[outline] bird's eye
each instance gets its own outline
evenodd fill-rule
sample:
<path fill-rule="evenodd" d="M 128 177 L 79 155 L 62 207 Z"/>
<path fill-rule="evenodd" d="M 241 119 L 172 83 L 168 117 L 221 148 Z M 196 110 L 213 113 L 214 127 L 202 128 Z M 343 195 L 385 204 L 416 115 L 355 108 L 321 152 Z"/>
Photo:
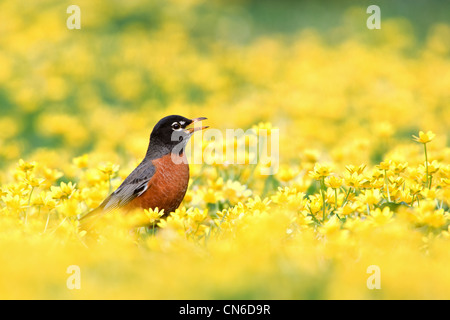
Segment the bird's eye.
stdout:
<path fill-rule="evenodd" d="M 176 122 L 172 124 L 172 128 L 175 130 L 179 130 L 181 127 L 181 125 L 177 122 Z"/>

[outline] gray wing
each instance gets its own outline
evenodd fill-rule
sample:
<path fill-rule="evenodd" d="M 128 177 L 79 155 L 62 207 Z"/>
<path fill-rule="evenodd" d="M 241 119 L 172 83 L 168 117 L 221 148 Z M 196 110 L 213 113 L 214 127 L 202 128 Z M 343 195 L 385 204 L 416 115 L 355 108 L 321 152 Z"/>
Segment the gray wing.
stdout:
<path fill-rule="evenodd" d="M 134 199 L 142 194 L 147 190 L 148 184 L 154 174 L 156 170 L 155 166 L 153 165 L 151 161 L 145 161 L 140 164 L 123 182 L 108 198 L 104 200 L 100 206 L 104 211 L 108 211 L 116 209 L 124 206 Z"/>
<path fill-rule="evenodd" d="M 155 173 L 156 169 L 152 162 L 144 159 L 136 168 L 122 183 L 119 187 L 102 202 L 99 207 L 86 214 L 82 219 L 89 217 L 100 211 L 104 213 L 124 206 L 137 197 L 143 194 L 147 190 L 149 182 Z"/>

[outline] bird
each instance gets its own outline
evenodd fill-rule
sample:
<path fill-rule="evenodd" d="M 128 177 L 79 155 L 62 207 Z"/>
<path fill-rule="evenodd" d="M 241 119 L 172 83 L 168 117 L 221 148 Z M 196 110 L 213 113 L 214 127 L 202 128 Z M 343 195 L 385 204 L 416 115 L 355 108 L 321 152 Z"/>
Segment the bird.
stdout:
<path fill-rule="evenodd" d="M 145 156 L 138 166 L 128 175 L 117 189 L 113 192 L 95 209 L 82 216 L 80 220 L 85 220 L 120 208 L 126 212 L 136 208 L 164 210 L 164 217 L 178 208 L 185 196 L 189 181 L 189 166 L 185 151 L 186 144 L 194 133 L 208 128 L 208 126 L 187 127 L 193 124 L 208 119 L 204 117 L 189 119 L 179 115 L 169 115 L 158 121 L 151 133 L 147 150 Z"/>

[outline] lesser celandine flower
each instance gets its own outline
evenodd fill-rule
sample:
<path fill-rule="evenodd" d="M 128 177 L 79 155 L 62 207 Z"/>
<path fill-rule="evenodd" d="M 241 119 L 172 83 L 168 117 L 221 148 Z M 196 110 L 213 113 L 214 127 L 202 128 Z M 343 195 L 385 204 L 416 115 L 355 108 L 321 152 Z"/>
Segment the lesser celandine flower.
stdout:
<path fill-rule="evenodd" d="M 19 195 L 15 195 L 7 194 L 8 195 L 2 197 L 2 201 L 5 203 L 8 208 L 13 210 L 15 211 L 19 211 L 23 209 L 24 209 L 27 204 L 27 202 L 24 198 L 23 200 Z"/>
<path fill-rule="evenodd" d="M 147 217 L 148 217 L 150 224 L 153 224 L 159 220 L 164 214 L 164 209 L 160 210 L 156 207 L 155 209 L 144 209 L 144 212 Z"/>
<path fill-rule="evenodd" d="M 364 178 L 356 172 L 350 174 L 346 172 L 344 174 L 344 179 L 345 183 L 348 187 L 357 188 L 360 186 L 361 180 Z"/>
<path fill-rule="evenodd" d="M 436 209 L 433 200 L 425 200 L 420 203 L 418 210 L 415 210 L 413 213 L 416 222 L 421 225 L 427 225 L 431 227 L 438 228 L 443 226 L 447 222 L 448 214 L 442 209 Z"/>
<path fill-rule="evenodd" d="M 44 184 L 45 188 L 49 188 L 53 183 L 63 176 L 63 172 L 57 169 L 47 168 L 49 167 L 44 167 L 42 170 L 42 175 L 45 180 L 43 182 L 43 186 Z"/>
<path fill-rule="evenodd" d="M 278 178 L 280 180 L 284 182 L 290 181 L 291 180 L 298 174 L 298 170 L 295 168 L 285 166 L 281 166 L 278 171 L 276 175 Z"/>
<path fill-rule="evenodd" d="M 330 176 L 325 179 L 325 184 L 328 188 L 329 187 L 333 189 L 336 189 L 340 188 L 343 184 L 343 179 L 335 176 Z"/>
<path fill-rule="evenodd" d="M 237 202 L 242 201 L 252 195 L 252 191 L 248 189 L 246 185 L 242 185 L 239 181 L 226 180 L 228 181 L 223 185 L 222 192 L 223 198 L 227 200 L 232 204 L 236 204 Z"/>
<path fill-rule="evenodd" d="M 400 189 L 398 195 L 397 193 L 398 202 L 403 202 L 408 204 L 412 204 L 414 200 L 414 196 L 410 189 L 408 188 L 404 189 Z"/>
<path fill-rule="evenodd" d="M 65 199 L 60 202 L 60 206 L 58 210 L 60 212 L 65 216 L 68 217 L 74 217 L 81 214 L 83 212 L 81 208 L 80 207 L 80 202 L 75 199 L 71 198 L 69 199 Z"/>
<path fill-rule="evenodd" d="M 339 219 L 334 215 L 320 227 L 318 229 L 319 233 L 323 235 L 329 236 L 335 234 L 340 230 L 342 225 Z"/>
<path fill-rule="evenodd" d="M 33 170 L 36 166 L 36 162 L 26 162 L 22 159 L 19 160 L 18 169 L 26 173 Z"/>
<path fill-rule="evenodd" d="M 256 197 L 248 199 L 245 205 L 254 212 L 258 212 L 257 213 L 268 211 L 270 208 L 270 204 L 271 200 L 268 198 L 261 199 L 259 196 L 256 196 Z"/>
<path fill-rule="evenodd" d="M 89 158 L 87 154 L 84 154 L 84 155 L 77 157 L 72 160 L 73 164 L 79 168 L 87 168 L 88 166 L 88 162 Z"/>
<path fill-rule="evenodd" d="M 376 208 L 376 209 L 370 212 L 369 219 L 370 222 L 376 225 L 383 225 L 392 221 L 393 213 L 394 212 L 390 211 L 389 207 L 386 207 L 381 210 L 380 208 Z"/>
<path fill-rule="evenodd" d="M 261 130 L 262 130 L 266 132 L 268 137 L 270 135 L 271 135 L 273 129 L 275 129 L 270 122 L 261 122 L 256 125 L 252 126 L 252 128 L 258 136 L 258 133 L 259 135 Z"/>
<path fill-rule="evenodd" d="M 366 166 L 367 165 L 363 164 L 357 167 L 353 165 L 348 165 L 345 167 L 350 174 L 352 174 L 356 172 L 357 174 L 361 175 L 366 167 Z"/>
<path fill-rule="evenodd" d="M 372 206 L 378 203 L 381 199 L 381 194 L 379 189 L 366 189 L 363 194 L 360 196 L 361 200 L 369 206 Z"/>
<path fill-rule="evenodd" d="M 187 214 L 189 219 L 191 219 L 193 222 L 198 224 L 199 223 L 205 220 L 208 216 L 208 209 L 202 210 L 198 208 L 194 208 L 194 209 L 189 211 Z"/>
<path fill-rule="evenodd" d="M 394 162 L 393 165 L 392 172 L 393 170 L 394 174 L 399 174 L 404 172 L 408 166 L 408 162 L 401 163 L 399 162 Z"/>
<path fill-rule="evenodd" d="M 28 187 L 26 183 L 21 182 L 19 183 L 7 186 L 7 192 L 14 196 L 17 195 L 21 197 L 22 197 L 26 195 L 28 191 Z"/>
<path fill-rule="evenodd" d="M 439 171 L 440 167 L 440 164 L 435 160 L 433 160 L 430 164 L 428 161 L 428 173 L 430 176 L 434 174 Z M 425 166 L 421 165 L 419 166 L 419 170 L 422 170 L 422 172 L 426 171 L 426 170 Z"/>
<path fill-rule="evenodd" d="M 419 137 L 413 135 L 414 140 L 424 145 L 425 162 L 426 174 L 426 187 L 431 187 L 431 180 L 429 172 L 428 163 L 428 156 L 426 144 L 430 142 L 435 138 L 435 134 L 431 131 L 427 131 L 429 132 L 425 133 L 422 131 L 419 132 Z"/>
<path fill-rule="evenodd" d="M 214 204 L 223 199 L 223 193 L 210 188 L 202 188 L 204 189 L 199 189 L 197 193 L 194 197 L 194 199 L 195 199 L 197 195 L 201 200 L 205 202 L 205 203 Z"/>
<path fill-rule="evenodd" d="M 103 173 L 108 176 L 111 176 L 115 174 L 119 171 L 120 166 L 111 162 L 107 162 L 109 163 L 103 164 L 98 166 L 98 170 L 99 170 Z"/>
<path fill-rule="evenodd" d="M 185 230 L 185 226 L 183 220 L 182 220 L 178 217 L 173 215 L 169 215 L 166 219 L 159 220 L 158 224 L 157 222 L 158 227 L 159 227 L 163 229 L 173 230 L 180 234 L 183 234 Z"/>
<path fill-rule="evenodd" d="M 348 203 L 340 207 L 336 210 L 336 214 L 341 217 L 347 216 L 357 211 L 358 207 L 358 205 L 354 203 Z"/>
<path fill-rule="evenodd" d="M 331 165 L 316 163 L 313 170 L 309 174 L 311 177 L 317 180 L 320 180 L 330 175 L 331 175 L 332 171 Z"/>
<path fill-rule="evenodd" d="M 45 191 L 41 191 L 39 195 L 36 196 L 31 199 L 31 203 L 30 204 L 37 207 L 42 207 L 44 204 L 45 199 L 47 195 Z"/>
<path fill-rule="evenodd" d="M 66 199 L 70 197 L 75 189 L 75 185 L 71 182 L 66 183 L 62 181 L 59 187 L 53 186 L 51 188 L 52 193 L 52 197 L 55 199 Z"/>
<path fill-rule="evenodd" d="M 418 137 L 414 135 L 413 136 L 414 140 L 420 143 L 426 144 L 426 143 L 430 142 L 434 139 L 436 135 L 431 131 L 427 131 L 425 134 L 423 131 L 420 131 Z"/>
<path fill-rule="evenodd" d="M 386 160 L 384 161 L 383 161 L 378 165 L 379 169 L 385 171 L 385 172 L 390 169 L 392 162 L 392 160 Z"/>
<path fill-rule="evenodd" d="M 37 178 L 33 175 L 30 175 L 24 179 L 24 182 L 28 185 L 33 188 L 39 187 L 45 180 L 45 179 L 40 178 L 42 179 Z"/>

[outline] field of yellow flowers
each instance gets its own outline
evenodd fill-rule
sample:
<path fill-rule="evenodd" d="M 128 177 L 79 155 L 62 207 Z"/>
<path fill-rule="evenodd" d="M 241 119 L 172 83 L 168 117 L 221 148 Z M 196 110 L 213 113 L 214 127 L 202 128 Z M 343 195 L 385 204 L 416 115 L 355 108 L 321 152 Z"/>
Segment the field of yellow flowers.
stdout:
<path fill-rule="evenodd" d="M 69 30 L 66 26 L 66 1 L 43 0 L 24 3 L 9 1 L 0 2 L 0 299 L 450 299 L 450 130 L 450 24 L 432 23 L 421 40 L 414 35 L 412 22 L 405 18 L 383 18 L 381 30 L 367 30 L 365 7 L 349 6 L 330 29 L 302 28 L 288 33 L 264 30 L 251 12 L 254 1 L 227 2 L 194 0 L 100 2 L 96 1 L 77 1 L 81 11 L 81 30 Z M 272 175 L 261 174 L 262 164 L 210 162 L 190 165 L 191 177 L 188 191 L 181 207 L 164 219 L 157 210 L 105 215 L 92 231 L 80 228 L 79 217 L 95 207 L 131 172 L 144 156 L 152 127 L 161 117 L 171 114 L 208 118 L 207 124 L 214 129 L 279 129 L 279 169 Z M 223 145 L 223 149 L 252 144 L 249 135 Z M 196 136 L 193 142 L 204 149 L 219 142 Z M 135 227 L 144 221 L 149 227 Z"/>

